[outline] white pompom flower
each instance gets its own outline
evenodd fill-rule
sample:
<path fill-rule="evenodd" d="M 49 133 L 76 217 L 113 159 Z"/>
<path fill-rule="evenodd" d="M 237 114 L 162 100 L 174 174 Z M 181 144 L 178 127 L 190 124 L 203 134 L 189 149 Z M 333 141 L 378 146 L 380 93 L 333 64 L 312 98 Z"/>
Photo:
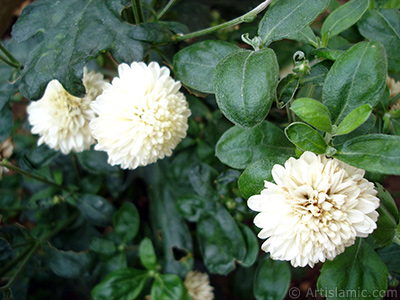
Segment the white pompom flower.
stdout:
<path fill-rule="evenodd" d="M 59 150 L 64 154 L 68 154 L 71 152 L 81 152 L 90 148 L 95 142 L 89 127 L 89 122 L 96 116 L 90 105 L 93 100 L 102 93 L 106 83 L 102 74 L 96 73 L 92 70 L 89 74 L 85 67 L 83 73 L 83 84 L 86 90 L 86 95 L 82 98 L 76 97 L 70 94 L 66 91 L 58 80 L 53 80 L 48 83 L 44 95 L 40 100 L 31 102 L 27 108 L 29 122 L 32 126 L 31 132 L 34 134 L 39 134 L 38 145 L 45 144 L 55 150 Z"/>
<path fill-rule="evenodd" d="M 259 212 L 254 220 L 255 225 L 262 229 L 257 236 L 262 239 L 267 239 L 261 247 L 265 252 L 269 252 L 272 259 L 290 261 L 293 266 L 312 266 L 319 262 L 323 262 L 327 259 L 331 260 L 344 251 L 346 247 L 354 245 L 356 237 L 367 237 L 376 227 L 378 215 L 376 210 L 379 206 L 379 200 L 376 196 L 377 192 L 374 188 L 374 184 L 363 178 L 365 171 L 346 164 L 334 158 L 329 158 L 306 151 L 299 159 L 291 158 L 283 165 L 273 165 L 272 174 L 275 183 L 265 181 L 265 189 L 258 195 L 254 195 L 248 199 L 248 206 L 253 210 Z"/>
<path fill-rule="evenodd" d="M 108 155 L 108 163 L 112 165 L 120 165 L 124 169 L 134 169 L 138 167 L 147 165 L 172 154 L 172 151 L 185 136 L 188 128 L 188 118 L 191 114 L 185 96 L 179 90 L 181 86 L 180 82 L 173 79 L 168 68 L 159 66 L 155 61 L 147 65 L 142 62 L 135 62 L 130 65 L 120 64 L 118 68 L 119 77 L 114 78 L 107 86 L 104 92 L 91 106 L 99 116 L 90 122 L 91 131 L 99 143 L 95 146 L 96 150 L 106 151 Z"/>

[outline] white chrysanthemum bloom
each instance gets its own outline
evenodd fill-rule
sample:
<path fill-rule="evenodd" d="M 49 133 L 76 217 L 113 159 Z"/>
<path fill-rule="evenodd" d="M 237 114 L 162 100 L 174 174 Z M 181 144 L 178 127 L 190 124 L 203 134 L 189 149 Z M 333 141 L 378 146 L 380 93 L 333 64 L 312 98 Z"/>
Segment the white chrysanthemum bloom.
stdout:
<path fill-rule="evenodd" d="M 291 261 L 292 266 L 312 266 L 319 262 L 323 262 L 327 259 L 331 260 L 344 251 L 346 247 L 353 245 L 357 237 L 366 237 L 375 229 L 378 216 L 376 210 L 379 205 L 379 200 L 376 196 L 377 192 L 372 183 L 363 178 L 365 171 L 346 164 L 334 158 L 327 158 L 323 155 L 318 156 L 310 152 L 305 152 L 299 159 L 291 158 L 283 165 L 274 165 L 271 173 L 276 184 L 265 181 L 265 188 L 259 195 L 255 195 L 249 198 L 248 205 L 252 210 L 260 212 L 254 219 L 255 225 L 262 229 L 258 235 L 260 239 L 266 239 L 261 248 L 266 252 L 270 252 L 271 259 Z"/>
<path fill-rule="evenodd" d="M 207 273 L 203 273 L 195 271 L 188 272 L 184 281 L 184 284 L 187 289 L 190 296 L 195 300 L 210 300 L 214 299 L 213 287 L 210 284 L 209 277 Z"/>
<path fill-rule="evenodd" d="M 106 83 L 102 75 L 93 71 L 89 73 L 85 67 L 83 73 L 83 84 L 86 90 L 85 98 L 79 98 L 72 95 L 66 91 L 58 80 L 53 80 L 48 83 L 44 95 L 40 100 L 30 103 L 27 109 L 29 122 L 32 126 L 32 133 L 40 135 L 38 146 L 44 143 L 54 150 L 59 150 L 64 154 L 70 153 L 71 151 L 80 152 L 90 148 L 95 141 L 92 135 L 89 126 L 89 122 L 96 116 L 90 105 L 93 100 L 102 93 Z"/>
<path fill-rule="evenodd" d="M 114 78 L 104 91 L 91 106 L 98 115 L 90 124 L 94 137 L 99 141 L 94 149 L 108 152 L 108 163 L 112 165 L 119 165 L 125 169 L 134 169 L 140 166 L 144 166 L 154 162 L 158 159 L 171 155 L 173 150 L 186 135 L 188 118 L 191 114 L 185 96 L 179 90 L 181 86 L 180 82 L 173 79 L 168 68 L 159 66 L 155 61 L 147 65 L 141 62 L 135 62 L 130 65 L 124 64 L 119 65 L 118 69 L 119 77 Z"/>
<path fill-rule="evenodd" d="M 10 158 L 13 152 L 14 148 L 14 146 L 11 137 L 9 137 L 1 143 L 0 144 L 0 160 L 4 159 L 5 158 Z M 0 180 L 2 180 L 2 175 L 4 172 L 8 172 L 8 169 L 5 167 L 0 166 Z"/>

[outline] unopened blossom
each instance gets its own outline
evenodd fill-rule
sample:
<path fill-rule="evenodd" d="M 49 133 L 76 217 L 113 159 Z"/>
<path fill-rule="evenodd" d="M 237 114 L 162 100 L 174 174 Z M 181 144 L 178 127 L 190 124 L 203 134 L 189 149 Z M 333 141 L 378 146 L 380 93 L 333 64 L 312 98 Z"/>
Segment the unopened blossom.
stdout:
<path fill-rule="evenodd" d="M 387 84 L 389 88 L 390 94 L 390 99 L 394 98 L 396 96 L 400 93 L 400 82 L 396 81 L 388 76 L 387 79 Z M 400 109 L 400 100 L 397 101 L 391 105 L 390 110 L 396 110 Z"/>
<path fill-rule="evenodd" d="M 6 159 L 10 158 L 13 152 L 14 147 L 13 144 L 11 137 L 9 137 L 1 143 L 0 144 L 0 161 L 6 158 Z M 4 172 L 8 172 L 8 169 L 4 167 L 0 166 L 0 180 L 2 179 L 2 175 Z"/>
<path fill-rule="evenodd" d="M 198 271 L 189 271 L 185 277 L 184 284 L 189 294 L 193 300 L 214 300 L 214 294 L 213 292 L 214 288 L 210 284 L 209 277 L 207 273 L 202 273 Z M 152 300 L 152 297 L 149 295 L 144 298 L 147 300 Z"/>
<path fill-rule="evenodd" d="M 283 165 L 273 165 L 272 174 L 275 183 L 265 181 L 265 188 L 259 195 L 255 195 L 249 198 L 248 205 L 252 210 L 259 212 L 254 220 L 255 225 L 262 229 L 257 236 L 262 239 L 267 239 L 262 245 L 262 250 L 270 253 L 272 259 L 290 261 L 293 266 L 312 266 L 319 262 L 323 262 L 327 259 L 331 260 L 344 251 L 346 247 L 354 245 L 356 237 L 367 237 L 375 229 L 378 216 L 376 210 L 379 205 L 379 200 L 376 196 L 377 192 L 372 183 L 363 178 L 365 171 L 346 164 L 334 158 L 329 158 L 306 151 L 299 159 L 291 158 Z"/>
<path fill-rule="evenodd" d="M 392 78 L 388 76 L 387 79 L 387 84 L 389 88 L 390 94 L 390 99 L 394 97 L 400 93 L 400 82 L 396 81 Z"/>
<path fill-rule="evenodd" d="M 184 281 L 184 284 L 187 289 L 190 296 L 195 300 L 210 300 L 214 299 L 213 287 L 210 284 L 209 277 L 207 273 L 202 273 L 198 271 L 192 271 L 188 272 Z"/>
<path fill-rule="evenodd" d="M 55 150 L 59 150 L 64 154 L 68 154 L 72 151 L 76 152 L 80 152 L 90 148 L 95 141 L 92 135 L 89 126 L 89 122 L 96 116 L 90 105 L 93 100 L 102 93 L 106 83 L 102 75 L 93 71 L 89 73 L 85 67 L 83 73 L 83 84 L 86 90 L 86 95 L 82 98 L 76 97 L 70 94 L 66 91 L 58 80 L 53 80 L 49 82 L 45 91 L 44 95 L 40 100 L 31 102 L 27 109 L 29 122 L 32 126 L 31 133 L 39 134 L 38 145 L 45 144 Z"/>
<path fill-rule="evenodd" d="M 155 61 L 147 65 L 141 62 L 135 62 L 130 65 L 124 64 L 119 65 L 118 69 L 119 77 L 114 78 L 107 86 L 103 94 L 94 101 L 91 106 L 98 115 L 90 124 L 92 132 L 98 143 L 95 147 L 96 150 L 106 151 L 108 155 L 108 163 L 112 165 L 119 165 L 125 169 L 134 169 L 138 167 L 147 165 L 172 154 L 172 151 L 185 136 L 188 128 L 187 119 L 191 115 L 185 96 L 179 90 L 181 86 L 180 82 L 173 79 L 168 68 L 159 66 Z"/>

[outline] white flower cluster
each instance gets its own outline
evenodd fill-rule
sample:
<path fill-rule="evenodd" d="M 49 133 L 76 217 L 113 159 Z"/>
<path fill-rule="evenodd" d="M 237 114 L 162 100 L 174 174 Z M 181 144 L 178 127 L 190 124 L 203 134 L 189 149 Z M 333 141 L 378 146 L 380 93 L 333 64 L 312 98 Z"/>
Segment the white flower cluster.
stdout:
<path fill-rule="evenodd" d="M 270 252 L 271 259 L 291 261 L 292 266 L 312 266 L 319 262 L 323 262 L 327 259 L 331 260 L 346 249 L 344 248 L 354 244 L 356 237 L 366 237 L 375 229 L 378 216 L 376 210 L 379 205 L 379 200 L 376 196 L 377 192 L 372 183 L 363 178 L 365 171 L 348 165 L 334 158 L 328 158 L 323 155 L 316 155 L 310 152 L 305 152 L 299 159 L 291 158 L 283 166 L 275 165 L 272 170 L 272 175 L 275 183 L 265 181 L 265 188 L 259 195 L 255 195 L 249 198 L 248 205 L 251 209 L 260 213 L 255 217 L 254 222 L 256 226 L 262 229 L 257 236 L 262 239 L 266 239 L 261 248 L 266 252 Z"/>
<path fill-rule="evenodd" d="M 89 73 L 84 68 L 83 83 L 86 89 L 86 94 L 84 98 L 80 98 L 70 95 L 57 80 L 53 80 L 48 84 L 43 98 L 36 102 L 32 102 L 28 107 L 28 119 L 32 126 L 32 133 L 41 135 L 37 144 L 46 144 L 51 148 L 68 155 L 71 151 L 79 152 L 89 149 L 91 145 L 97 142 L 95 149 L 108 152 L 108 162 L 112 165 L 119 165 L 123 168 L 134 169 L 155 162 L 157 159 L 172 155 L 172 151 L 185 136 L 188 128 L 187 122 L 190 112 L 185 96 L 179 90 L 182 84 L 173 80 L 168 69 L 153 62 L 148 65 L 141 62 L 135 62 L 130 65 L 122 64 L 118 67 L 119 77 L 114 78 L 110 84 L 106 82 L 101 74 Z"/>

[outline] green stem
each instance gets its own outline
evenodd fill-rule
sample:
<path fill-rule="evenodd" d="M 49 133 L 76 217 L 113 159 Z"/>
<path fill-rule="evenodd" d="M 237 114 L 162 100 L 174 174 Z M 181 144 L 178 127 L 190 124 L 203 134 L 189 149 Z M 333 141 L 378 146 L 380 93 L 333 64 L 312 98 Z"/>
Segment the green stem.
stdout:
<path fill-rule="evenodd" d="M 14 266 L 18 264 L 19 260 L 20 261 L 30 252 L 32 245 L 30 245 L 24 249 L 15 259 L 7 263 L 0 271 L 0 278 L 1 278 L 11 270 Z"/>
<path fill-rule="evenodd" d="M 0 60 L 4 62 L 6 64 L 10 66 L 15 68 L 19 68 L 19 66 L 9 61 L 5 57 L 0 54 Z"/>
<path fill-rule="evenodd" d="M 80 181 L 82 176 L 81 175 L 81 171 L 79 166 L 78 159 L 75 153 L 72 153 L 71 157 L 72 159 L 74 168 L 77 175 L 78 180 Z"/>
<path fill-rule="evenodd" d="M 67 227 L 78 217 L 79 213 L 77 212 L 72 215 L 66 220 L 43 238 L 34 242 L 33 245 L 30 245 L 23 250 L 15 259 L 7 264 L 0 272 L 0 278 L 6 274 L 16 265 L 21 261 L 21 263 L 6 285 L 2 287 L 0 287 L 0 291 L 4 291 L 10 288 L 13 284 L 28 262 L 39 246 L 44 242 L 49 240 L 61 231 Z"/>
<path fill-rule="evenodd" d="M 19 60 L 15 59 L 13 55 L 4 47 L 2 43 L 0 43 L 0 49 L 6 56 L 17 68 L 21 68 L 23 66 L 17 61 Z"/>
<path fill-rule="evenodd" d="M 43 182 L 47 184 L 52 185 L 59 188 L 66 189 L 65 187 L 47 179 L 47 178 L 42 177 L 28 172 L 10 163 L 9 163 L 7 159 L 2 159 L 4 160 L 0 161 L 0 166 L 2 166 L 26 176 Z"/>
<path fill-rule="evenodd" d="M 17 269 L 16 271 L 6 285 L 0 288 L 0 291 L 3 291 L 8 289 L 11 288 L 15 281 L 18 277 L 27 264 L 30 259 L 40 245 L 40 241 L 36 241 L 32 247 L 29 250 L 27 254 L 23 259 L 20 265 Z"/>
<path fill-rule="evenodd" d="M 175 0 L 170 0 L 164 8 L 158 13 L 156 18 L 158 19 L 156 20 L 160 20 L 174 4 L 177 1 Z"/>
<path fill-rule="evenodd" d="M 141 4 L 141 0 L 131 0 L 132 4 L 132 8 L 136 24 L 144 23 L 144 17 L 143 10 Z"/>
<path fill-rule="evenodd" d="M 393 238 L 393 242 L 397 244 L 398 245 L 400 245 L 400 239 L 398 233 L 396 232 L 394 237 Z"/>
<path fill-rule="evenodd" d="M 273 0 L 266 0 L 259 5 L 255 8 L 247 13 L 239 17 L 225 23 L 221 24 L 208 28 L 191 33 L 184 35 L 176 35 L 172 37 L 173 41 L 178 42 L 184 40 L 193 38 L 205 35 L 230 27 L 235 26 L 244 22 L 249 22 L 253 21 L 256 16 L 268 6 Z"/>

